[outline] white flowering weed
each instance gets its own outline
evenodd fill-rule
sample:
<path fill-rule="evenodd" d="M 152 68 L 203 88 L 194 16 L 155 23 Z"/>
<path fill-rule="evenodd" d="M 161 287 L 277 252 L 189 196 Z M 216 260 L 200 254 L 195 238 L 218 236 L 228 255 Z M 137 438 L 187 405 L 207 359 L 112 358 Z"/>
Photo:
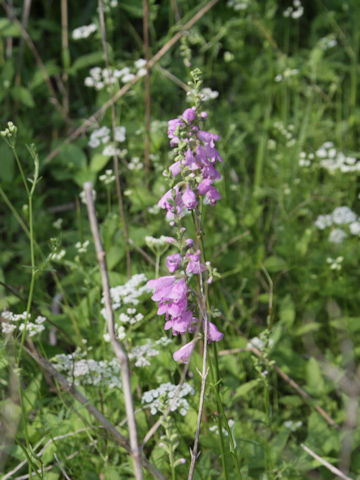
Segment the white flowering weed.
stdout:
<path fill-rule="evenodd" d="M 142 404 L 146 404 L 150 409 L 151 414 L 162 413 L 172 401 L 175 396 L 176 391 L 178 387 L 170 383 L 165 383 L 160 385 L 157 389 L 150 390 L 144 393 L 141 400 Z M 189 383 L 184 383 L 182 386 L 178 396 L 171 409 L 172 412 L 178 411 L 183 416 L 185 416 L 189 408 L 189 403 L 184 397 L 190 394 L 192 395 L 195 393 L 193 388 Z"/>

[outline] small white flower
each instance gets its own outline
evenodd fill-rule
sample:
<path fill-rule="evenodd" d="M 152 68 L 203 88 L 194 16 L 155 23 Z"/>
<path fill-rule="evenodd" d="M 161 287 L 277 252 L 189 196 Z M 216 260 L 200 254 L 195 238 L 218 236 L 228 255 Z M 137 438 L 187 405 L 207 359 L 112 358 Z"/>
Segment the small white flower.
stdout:
<path fill-rule="evenodd" d="M 343 241 L 347 236 L 347 234 L 341 229 L 337 228 L 332 230 L 329 237 L 329 241 L 332 243 L 339 244 L 343 242 Z"/>

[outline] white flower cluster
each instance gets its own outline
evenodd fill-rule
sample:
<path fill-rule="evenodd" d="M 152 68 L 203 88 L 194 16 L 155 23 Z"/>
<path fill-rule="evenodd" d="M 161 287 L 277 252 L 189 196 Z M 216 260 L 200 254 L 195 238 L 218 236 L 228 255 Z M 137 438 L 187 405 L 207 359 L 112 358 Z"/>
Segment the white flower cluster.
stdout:
<path fill-rule="evenodd" d="M 280 82 L 292 77 L 298 75 L 299 71 L 298 69 L 294 69 L 286 68 L 283 72 L 278 74 L 275 76 L 275 80 L 276 82 Z"/>
<path fill-rule="evenodd" d="M 111 10 L 112 9 L 118 6 L 118 0 L 104 0 L 103 2 L 103 6 L 104 12 L 110 12 Z"/>
<path fill-rule="evenodd" d="M 18 128 L 13 124 L 14 123 L 10 121 L 7 123 L 7 127 L 5 130 L 1 131 L 0 130 L 0 135 L 5 138 L 11 138 L 16 136 Z"/>
<path fill-rule="evenodd" d="M 59 230 L 62 228 L 63 218 L 59 217 L 56 221 L 54 221 L 52 225 L 53 225 L 53 227 Z"/>
<path fill-rule="evenodd" d="M 112 68 L 108 68 L 94 67 L 89 70 L 89 76 L 86 77 L 84 81 L 85 86 L 90 88 L 94 88 L 98 91 L 102 90 L 104 87 L 116 84 L 120 81 L 123 83 L 127 83 L 133 80 L 137 74 L 140 78 L 146 74 L 146 68 L 144 68 L 147 62 L 143 59 L 138 59 L 134 64 L 134 68 L 124 67 L 122 69 Z"/>
<path fill-rule="evenodd" d="M 91 133 L 89 142 L 88 143 L 88 147 L 95 148 L 103 144 L 105 145 L 109 143 L 110 139 L 110 128 L 104 126 L 95 130 Z M 120 143 L 125 141 L 126 137 L 126 127 L 122 126 L 116 126 L 114 134 L 114 141 Z"/>
<path fill-rule="evenodd" d="M 285 421 L 284 424 L 285 427 L 293 432 L 299 429 L 303 424 L 303 422 L 301 421 L 297 421 L 287 420 L 289 421 Z"/>
<path fill-rule="evenodd" d="M 330 172 L 335 172 L 333 171 L 339 170 L 344 173 L 351 172 L 355 172 L 360 171 L 360 161 L 357 161 L 355 157 L 347 156 L 342 152 L 339 152 L 334 146 L 333 142 L 329 141 L 323 144 L 316 152 L 316 156 L 320 159 L 320 165 L 324 168 Z"/>
<path fill-rule="evenodd" d="M 267 343 L 267 347 L 271 349 L 273 347 L 274 343 L 273 339 L 269 337 L 268 341 L 263 334 L 260 334 L 260 337 L 254 337 L 250 339 L 247 345 L 248 348 L 254 347 L 258 349 L 258 350 L 262 350 L 266 345 L 266 341 Z"/>
<path fill-rule="evenodd" d="M 303 15 L 304 11 L 304 9 L 302 5 L 300 0 L 293 0 L 293 5 L 289 7 L 283 12 L 283 16 L 287 18 L 291 17 L 293 19 L 298 19 Z"/>
<path fill-rule="evenodd" d="M 114 311 L 118 309 L 123 305 L 131 304 L 134 305 L 139 305 L 139 298 L 145 293 L 149 293 L 152 291 L 146 285 L 142 285 L 148 280 L 144 274 L 136 274 L 131 277 L 129 281 L 123 285 L 111 288 L 110 291 L 112 302 L 112 307 Z M 105 309 L 101 311 L 105 319 L 106 318 Z M 104 296 L 101 301 L 104 305 Z"/>
<path fill-rule="evenodd" d="M 147 344 L 137 346 L 131 349 L 128 356 L 130 360 L 135 360 L 135 366 L 140 367 L 149 366 L 151 362 L 147 359 L 160 354 L 160 352 L 154 348 L 150 343 L 145 343 Z"/>
<path fill-rule="evenodd" d="M 299 165 L 301 167 L 310 167 L 315 157 L 316 156 L 312 153 L 301 152 L 300 154 Z"/>
<path fill-rule="evenodd" d="M 137 313 L 137 310 L 134 308 L 128 308 L 126 313 L 120 313 L 119 318 L 119 320 L 123 323 L 127 323 L 131 325 L 133 325 L 143 320 L 144 316 L 140 313 Z"/>
<path fill-rule="evenodd" d="M 112 169 L 107 169 L 105 172 L 105 174 L 99 176 L 99 180 L 106 185 L 109 185 L 115 181 L 115 176 Z"/>
<path fill-rule="evenodd" d="M 329 238 L 329 242 L 338 244 L 341 243 L 347 237 L 347 233 L 341 228 L 338 228 L 338 226 L 348 227 L 349 232 L 353 235 L 360 235 L 360 219 L 349 207 L 345 206 L 341 206 L 334 209 L 334 210 L 331 214 L 323 215 L 319 215 L 315 221 L 315 225 L 318 229 L 323 230 L 329 227 L 334 227 L 330 233 Z"/>
<path fill-rule="evenodd" d="M 77 386 L 81 383 L 89 385 L 98 386 L 108 385 L 112 389 L 115 387 L 121 388 L 121 382 L 119 377 L 120 371 L 120 367 L 116 357 L 110 361 L 105 360 L 99 361 L 92 359 L 85 359 L 85 353 L 75 352 L 71 354 L 58 354 L 52 359 L 55 368 L 65 373 L 69 380 L 74 382 Z"/>
<path fill-rule="evenodd" d="M 154 415 L 158 412 L 163 412 L 172 401 L 175 396 L 177 386 L 170 383 L 163 383 L 159 388 L 148 391 L 143 394 L 141 402 L 149 407 L 152 415 Z M 172 412 L 179 410 L 180 415 L 185 416 L 189 408 L 189 405 L 187 401 L 184 397 L 190 394 L 194 395 L 194 389 L 188 383 L 184 383 L 182 386 L 178 396 L 171 409 Z"/>
<path fill-rule="evenodd" d="M 75 40 L 83 39 L 87 38 L 93 33 L 97 30 L 97 28 L 96 24 L 92 23 L 92 24 L 81 26 L 73 30 L 72 34 L 72 38 Z"/>
<path fill-rule="evenodd" d="M 140 160 L 139 157 L 133 157 L 129 163 L 128 162 L 128 166 L 129 170 L 136 171 L 140 170 L 143 168 L 143 164 Z"/>
<path fill-rule="evenodd" d="M 75 244 L 75 248 L 76 248 L 78 253 L 80 254 L 82 253 L 86 253 L 90 242 L 89 241 L 89 240 L 84 241 L 86 242 L 80 243 L 82 242 L 78 242 Z"/>
<path fill-rule="evenodd" d="M 146 245 L 150 248 L 162 248 L 172 243 L 174 238 L 162 235 L 158 238 L 150 236 L 145 236 L 145 241 Z"/>
<path fill-rule="evenodd" d="M 296 143 L 296 139 L 294 136 L 294 130 L 295 128 L 293 124 L 289 124 L 286 129 L 282 122 L 278 121 L 277 120 L 274 124 L 275 129 L 283 136 L 286 141 L 286 145 L 287 147 L 291 147 Z"/>
<path fill-rule="evenodd" d="M 209 428 L 209 431 L 214 432 L 218 435 L 219 435 L 219 430 L 218 425 L 214 425 Z M 228 421 L 228 425 L 231 430 L 233 428 L 235 424 L 234 420 L 230 419 Z M 228 432 L 226 428 L 224 427 L 222 427 L 222 431 L 224 435 L 224 436 L 228 436 Z"/>
<path fill-rule="evenodd" d="M 340 256 L 334 259 L 331 257 L 327 257 L 326 262 L 330 265 L 330 269 L 336 271 L 340 271 L 342 267 L 342 263 L 344 259 L 344 257 L 342 256 Z"/>
<path fill-rule="evenodd" d="M 248 8 L 250 3 L 250 0 L 228 0 L 226 5 L 236 11 L 240 11 L 244 10 Z"/>
<path fill-rule="evenodd" d="M 60 261 L 64 258 L 66 254 L 66 250 L 65 249 L 61 249 L 60 251 L 50 253 L 49 258 L 49 260 L 54 261 Z"/>
<path fill-rule="evenodd" d="M 334 34 L 330 34 L 320 39 L 319 44 L 320 48 L 325 51 L 337 46 L 338 43 Z"/>
<path fill-rule="evenodd" d="M 1 321 L 1 329 L 4 334 L 9 334 L 17 329 L 21 332 L 25 329 L 25 322 L 27 314 L 26 312 L 19 314 L 15 314 L 9 311 L 3 311 L 1 314 L 2 319 L 6 321 Z M 43 324 L 46 320 L 46 318 L 42 316 L 37 316 L 35 320 L 32 322 L 28 319 L 26 327 L 26 333 L 31 337 L 39 333 L 45 329 L 45 327 Z"/>

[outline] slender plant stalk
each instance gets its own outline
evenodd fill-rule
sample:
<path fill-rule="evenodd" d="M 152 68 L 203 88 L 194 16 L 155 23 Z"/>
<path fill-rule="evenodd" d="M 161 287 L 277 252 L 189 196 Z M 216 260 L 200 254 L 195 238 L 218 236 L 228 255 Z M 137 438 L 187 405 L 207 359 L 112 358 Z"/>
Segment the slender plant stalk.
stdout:
<path fill-rule="evenodd" d="M 125 244 L 127 268 L 127 273 L 129 279 L 131 276 L 131 261 L 129 239 L 127 223 L 123 199 L 122 188 L 120 177 L 118 162 L 118 155 L 115 153 L 113 160 L 114 170 L 116 181 L 116 188 L 118 200 L 120 216 L 121 217 Z M 98 0 L 99 17 L 101 30 L 102 42 L 106 67 L 108 70 L 110 66 L 106 38 L 106 31 L 104 13 L 103 4 L 103 0 Z M 114 101 L 111 105 L 111 112 L 112 124 L 113 138 L 115 141 L 116 123 L 116 117 L 115 104 Z"/>
<path fill-rule="evenodd" d="M 134 408 L 131 390 L 130 371 L 127 355 L 124 348 L 116 337 L 114 317 L 111 300 L 109 279 L 108 274 L 106 260 L 106 254 L 103 248 L 96 216 L 94 201 L 92 193 L 92 186 L 91 182 L 85 182 L 84 188 L 87 204 L 88 214 L 90 225 L 94 241 L 102 279 L 103 291 L 108 329 L 113 349 L 121 368 L 121 375 L 123 387 L 126 412 L 128 423 L 131 451 L 133 461 L 135 477 L 138 480 L 143 480 L 143 473 L 141 459 L 141 451 L 139 447 Z"/>
<path fill-rule="evenodd" d="M 23 58 L 24 46 L 24 37 L 22 36 L 20 40 L 16 65 L 15 84 L 17 86 L 21 85 L 21 70 Z M 24 0 L 22 14 L 22 18 L 21 23 L 25 31 L 27 29 L 28 21 L 30 13 L 31 5 L 31 0 Z"/>
<path fill-rule="evenodd" d="M 145 167 L 146 179 L 150 178 L 149 177 L 150 169 L 150 131 L 151 109 L 151 102 L 150 79 L 150 69 L 148 65 L 149 59 L 149 4 L 148 0 L 143 0 L 143 28 L 144 50 L 144 54 L 146 62 L 145 89 L 145 150 L 144 155 Z"/>
<path fill-rule="evenodd" d="M 115 103 L 131 89 L 133 85 L 139 81 L 141 77 L 140 75 L 136 75 L 131 81 L 126 84 L 112 97 L 106 102 L 93 114 L 87 119 L 76 129 L 69 135 L 62 145 L 52 151 L 45 159 L 44 164 L 48 163 L 59 154 L 63 146 L 70 143 L 84 133 L 89 126 L 100 117 L 102 117 L 110 106 Z M 182 29 L 174 35 L 149 61 L 147 65 L 150 70 L 180 39 L 191 28 L 220 0 L 211 0 L 201 9 L 183 26 L 178 26 Z M 0 0 L 2 4 L 5 0 Z"/>
<path fill-rule="evenodd" d="M 63 107 L 66 114 L 68 117 L 69 111 L 69 99 L 68 76 L 68 70 L 70 67 L 70 52 L 69 48 L 68 27 L 68 0 L 61 0 L 61 40 L 62 56 L 62 60 L 64 71 L 62 77 L 63 82 L 64 86 L 64 90 Z"/>

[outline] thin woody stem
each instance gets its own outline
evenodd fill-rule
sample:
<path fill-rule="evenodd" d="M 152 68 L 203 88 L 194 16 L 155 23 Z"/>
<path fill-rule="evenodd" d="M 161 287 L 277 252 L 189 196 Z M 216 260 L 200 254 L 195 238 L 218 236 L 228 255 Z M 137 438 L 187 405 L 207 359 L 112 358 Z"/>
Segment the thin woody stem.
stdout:
<path fill-rule="evenodd" d="M 102 244 L 96 215 L 91 182 L 85 182 L 84 187 L 90 225 L 95 245 L 96 252 L 101 274 L 106 315 L 108 329 L 113 349 L 121 368 L 121 374 L 129 433 L 130 440 L 131 454 L 133 461 L 135 477 L 138 480 L 143 480 L 143 474 L 141 458 L 141 451 L 139 447 L 134 408 L 131 390 L 130 371 L 127 354 L 123 346 L 116 337 L 115 330 L 115 324 L 110 291 L 110 286 L 106 260 L 106 255 Z"/>

